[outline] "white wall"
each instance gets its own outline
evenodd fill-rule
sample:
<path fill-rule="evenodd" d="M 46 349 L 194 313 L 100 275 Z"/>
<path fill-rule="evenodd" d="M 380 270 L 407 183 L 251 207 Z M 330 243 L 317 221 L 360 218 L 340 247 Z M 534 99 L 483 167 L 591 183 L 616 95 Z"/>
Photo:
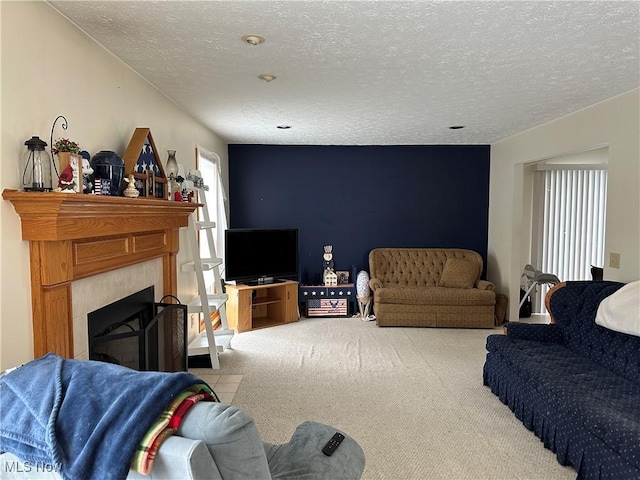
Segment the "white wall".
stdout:
<path fill-rule="evenodd" d="M 123 154 L 136 127 L 149 127 L 164 162 L 167 149 L 176 149 L 178 159 L 187 169 L 195 167 L 195 144 L 199 143 L 206 148 L 219 154 L 223 161 L 223 176 L 227 176 L 227 146 L 221 139 L 187 114 L 143 79 L 43 2 L 14 2 L 0 1 L 1 37 L 1 137 L 0 188 L 20 189 L 20 160 L 25 149 L 24 142 L 35 134 L 48 143 L 52 124 L 57 115 L 64 115 L 68 121 L 68 130 L 64 131 L 58 122 L 53 139 L 63 136 L 79 142 L 82 148 L 93 154 L 101 150 L 112 150 Z M 2 200 L 0 204 L 0 289 L 0 370 L 29 360 L 33 357 L 28 243 L 21 240 L 19 219 L 10 202 Z M 195 282 L 189 274 L 179 274 L 178 283 L 179 296 L 184 299 L 195 293 Z M 177 263 L 186 261 L 182 249 Z M 186 239 L 181 237 L 181 244 L 186 247 Z"/>
<path fill-rule="evenodd" d="M 517 320 L 520 275 L 524 266 L 528 261 L 529 227 L 522 208 L 526 203 L 523 178 L 527 163 L 561 155 L 574 153 L 600 147 L 608 147 L 609 157 L 604 279 L 626 282 L 640 279 L 640 90 L 636 89 L 608 100 L 501 141 L 491 146 L 488 258 L 488 279 L 494 282 L 498 291 L 510 295 L 509 318 Z M 621 267 L 617 269 L 608 266 L 610 252 L 621 253 Z"/>

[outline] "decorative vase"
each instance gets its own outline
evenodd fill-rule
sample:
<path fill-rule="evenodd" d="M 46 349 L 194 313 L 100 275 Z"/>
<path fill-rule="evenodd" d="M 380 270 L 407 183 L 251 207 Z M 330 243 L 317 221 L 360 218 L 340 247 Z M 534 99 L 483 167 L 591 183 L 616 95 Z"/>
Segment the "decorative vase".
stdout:
<path fill-rule="evenodd" d="M 374 318 L 369 313 L 371 306 L 371 301 L 372 299 L 370 293 L 369 281 L 370 279 L 369 274 L 363 270 L 358 273 L 356 280 L 356 292 L 360 316 L 365 321 L 369 321 Z"/>
<path fill-rule="evenodd" d="M 116 153 L 112 151 L 100 151 L 93 156 L 91 160 L 91 165 L 94 170 L 94 179 L 101 179 L 102 183 L 106 179 L 109 183 L 108 195 L 115 196 L 119 196 L 121 192 L 121 183 L 123 179 L 125 165 L 123 159 Z M 106 194 L 104 188 L 101 194 Z"/>
<path fill-rule="evenodd" d="M 167 177 L 171 176 L 173 174 L 174 177 L 177 176 L 178 170 L 178 166 L 175 154 L 176 154 L 176 150 L 168 150 L 168 156 L 165 169 Z"/>
<path fill-rule="evenodd" d="M 167 179 L 168 193 L 168 200 L 174 200 L 174 193 L 176 181 L 176 178 L 178 174 L 178 166 L 175 154 L 176 154 L 176 150 L 168 150 L 168 156 L 167 161 L 165 167 L 165 174 Z"/>

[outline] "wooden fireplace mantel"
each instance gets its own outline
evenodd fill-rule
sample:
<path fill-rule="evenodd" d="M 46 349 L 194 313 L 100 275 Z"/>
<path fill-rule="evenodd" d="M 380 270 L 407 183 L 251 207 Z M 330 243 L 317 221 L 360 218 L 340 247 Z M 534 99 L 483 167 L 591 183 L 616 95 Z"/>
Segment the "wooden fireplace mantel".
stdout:
<path fill-rule="evenodd" d="M 51 351 L 67 358 L 73 358 L 73 322 L 71 282 L 76 280 L 156 258 L 163 259 L 163 295 L 177 295 L 176 256 L 179 249 L 179 229 L 188 225 L 189 216 L 199 204 L 147 198 L 133 198 L 48 192 L 27 192 L 4 189 L 2 197 L 12 203 L 21 220 L 22 239 L 29 241 L 34 349 L 36 358 Z"/>

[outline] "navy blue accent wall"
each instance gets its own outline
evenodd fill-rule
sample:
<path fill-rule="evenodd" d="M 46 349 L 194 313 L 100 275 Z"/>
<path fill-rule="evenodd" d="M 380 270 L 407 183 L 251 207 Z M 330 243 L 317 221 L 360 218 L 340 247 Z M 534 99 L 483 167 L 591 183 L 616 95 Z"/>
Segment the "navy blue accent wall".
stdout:
<path fill-rule="evenodd" d="M 295 227 L 300 229 L 300 248 L 301 280 L 310 283 L 318 279 L 322 269 L 323 245 L 333 245 L 336 270 L 368 270 L 368 252 L 375 247 L 443 247 L 468 248 L 482 254 L 486 268 L 490 151 L 489 145 L 473 146 L 301 146 L 235 145 L 228 145 L 229 175 L 230 227 L 235 228 Z"/>

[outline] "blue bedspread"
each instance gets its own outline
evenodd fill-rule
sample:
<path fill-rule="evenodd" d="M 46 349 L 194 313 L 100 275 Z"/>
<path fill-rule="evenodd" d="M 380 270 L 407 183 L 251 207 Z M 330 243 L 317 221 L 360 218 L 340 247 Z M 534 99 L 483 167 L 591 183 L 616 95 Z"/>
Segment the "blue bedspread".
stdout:
<path fill-rule="evenodd" d="M 64 479 L 121 479 L 127 476 L 136 447 L 157 418 L 178 394 L 195 384 L 204 382 L 189 373 L 140 372 L 116 365 L 100 362 L 63 359 L 50 353 L 25 365 L 0 378 L 0 452 L 11 452 L 25 461 L 53 465 Z"/>

